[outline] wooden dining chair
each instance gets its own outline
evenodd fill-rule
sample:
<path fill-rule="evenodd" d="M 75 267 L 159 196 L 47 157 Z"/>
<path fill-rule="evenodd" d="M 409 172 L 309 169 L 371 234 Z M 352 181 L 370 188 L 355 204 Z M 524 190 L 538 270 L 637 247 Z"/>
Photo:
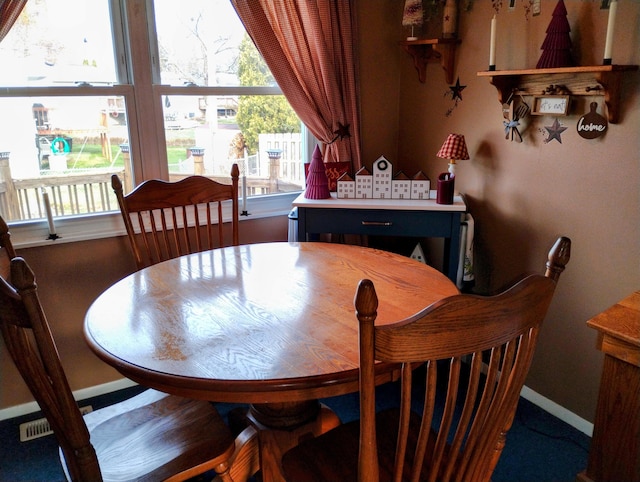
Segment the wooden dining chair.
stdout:
<path fill-rule="evenodd" d="M 215 408 L 208 402 L 172 396 L 153 390 L 147 390 L 127 400 L 92 412 L 82 416 L 68 384 L 49 325 L 39 299 L 34 274 L 23 258 L 15 257 L 10 262 L 11 282 L 0 277 L 0 331 L 8 351 L 20 373 L 48 421 L 60 445 L 61 461 L 68 480 L 85 482 L 110 481 L 181 481 L 213 469 L 224 482 L 231 482 L 228 462 L 235 449 L 234 437 Z"/>
<path fill-rule="evenodd" d="M 161 180 L 148 180 L 143 182 L 128 194 L 124 195 L 122 182 L 116 174 L 112 175 L 112 187 L 116 195 L 136 264 L 138 269 L 178 256 L 229 245 L 239 245 L 238 187 L 239 167 L 234 163 L 231 170 L 231 184 L 223 184 L 202 176 L 190 176 L 176 182 L 169 182 Z M 231 243 L 225 243 L 223 225 L 223 201 L 231 201 Z"/>
<path fill-rule="evenodd" d="M 4 219 L 0 215 L 0 276 L 7 278 L 9 274 L 9 265 L 12 258 L 16 257 L 16 253 L 10 238 L 10 232 L 7 224 Z"/>
<path fill-rule="evenodd" d="M 358 481 L 362 482 L 391 481 L 488 481 L 499 459 L 515 414 L 521 390 L 530 366 L 541 324 L 547 312 L 558 279 L 570 257 L 570 239 L 561 236 L 550 251 L 545 275 L 530 275 L 498 295 L 487 297 L 462 294 L 441 299 L 410 318 L 389 325 L 374 326 L 378 302 L 373 282 L 362 279 L 357 289 L 355 304 L 360 333 L 360 420 L 344 424 L 316 438 L 305 441 L 285 454 L 282 460 L 283 470 L 288 481 Z M 401 367 L 399 408 L 385 410 L 375 414 L 375 361 L 397 364 Z"/>

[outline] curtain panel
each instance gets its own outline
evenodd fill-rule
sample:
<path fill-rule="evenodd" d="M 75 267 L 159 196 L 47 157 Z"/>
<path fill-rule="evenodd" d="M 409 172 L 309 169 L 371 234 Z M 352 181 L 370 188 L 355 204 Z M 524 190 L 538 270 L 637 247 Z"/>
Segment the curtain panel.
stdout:
<path fill-rule="evenodd" d="M 27 0 L 0 0 L 0 42 L 6 36 L 17 19 L 26 4 Z"/>
<path fill-rule="evenodd" d="M 350 0 L 231 0 L 241 20 L 290 104 L 297 114 L 314 136 L 324 144 L 323 157 L 325 162 L 338 162 L 351 161 L 354 171 L 361 167 L 356 65 L 354 42 L 356 35 L 354 6 Z"/>

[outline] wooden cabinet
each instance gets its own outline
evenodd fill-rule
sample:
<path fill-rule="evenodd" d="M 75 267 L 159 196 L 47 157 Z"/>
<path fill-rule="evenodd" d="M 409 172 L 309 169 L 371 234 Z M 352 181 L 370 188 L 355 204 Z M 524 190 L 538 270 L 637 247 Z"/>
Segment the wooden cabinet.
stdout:
<path fill-rule="evenodd" d="M 637 291 L 587 322 L 588 326 L 598 331 L 598 347 L 605 355 L 590 451 L 586 470 L 578 475 L 577 481 L 584 482 L 622 481 L 629 482 L 640 481 L 640 291 Z"/>

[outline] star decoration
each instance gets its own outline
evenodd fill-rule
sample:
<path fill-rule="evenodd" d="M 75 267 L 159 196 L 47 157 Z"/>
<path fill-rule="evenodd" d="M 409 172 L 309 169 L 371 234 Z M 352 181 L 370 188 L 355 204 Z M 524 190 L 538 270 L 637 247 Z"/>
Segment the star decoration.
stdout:
<path fill-rule="evenodd" d="M 458 98 L 461 102 L 462 98 L 461 93 L 466 87 L 466 85 L 460 85 L 460 81 L 458 77 L 455 85 L 448 87 L 451 91 L 451 95 L 452 99 L 453 100 L 457 102 Z"/>
<path fill-rule="evenodd" d="M 545 126 L 545 129 L 548 131 L 549 135 L 545 142 L 547 143 L 554 139 L 561 143 L 562 143 L 561 137 L 561 133 L 565 131 L 568 128 L 561 126 L 557 118 L 556 118 L 552 126 Z"/>
<path fill-rule="evenodd" d="M 343 125 L 342 123 L 338 122 L 338 129 L 333 132 L 336 136 L 334 138 L 331 142 L 332 143 L 339 139 L 342 140 L 345 138 L 351 137 L 349 130 L 350 128 L 350 124 L 345 124 Z"/>

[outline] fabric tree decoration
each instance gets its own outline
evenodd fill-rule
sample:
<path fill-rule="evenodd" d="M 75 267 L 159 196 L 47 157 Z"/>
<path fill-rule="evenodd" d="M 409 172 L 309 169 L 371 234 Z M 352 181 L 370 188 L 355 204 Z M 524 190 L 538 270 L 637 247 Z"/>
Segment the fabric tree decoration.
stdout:
<path fill-rule="evenodd" d="M 571 53 L 572 42 L 569 34 L 571 30 L 567 18 L 567 11 L 563 0 L 559 0 L 552 14 L 552 18 L 546 31 L 547 35 L 541 47 L 543 52 L 535 68 L 554 68 L 575 66 Z"/>
<path fill-rule="evenodd" d="M 329 185 L 326 171 L 326 167 L 323 161 L 323 157 L 318 145 L 316 145 L 313 153 L 308 175 L 306 182 L 306 188 L 304 197 L 310 199 L 325 199 L 330 197 Z"/>

